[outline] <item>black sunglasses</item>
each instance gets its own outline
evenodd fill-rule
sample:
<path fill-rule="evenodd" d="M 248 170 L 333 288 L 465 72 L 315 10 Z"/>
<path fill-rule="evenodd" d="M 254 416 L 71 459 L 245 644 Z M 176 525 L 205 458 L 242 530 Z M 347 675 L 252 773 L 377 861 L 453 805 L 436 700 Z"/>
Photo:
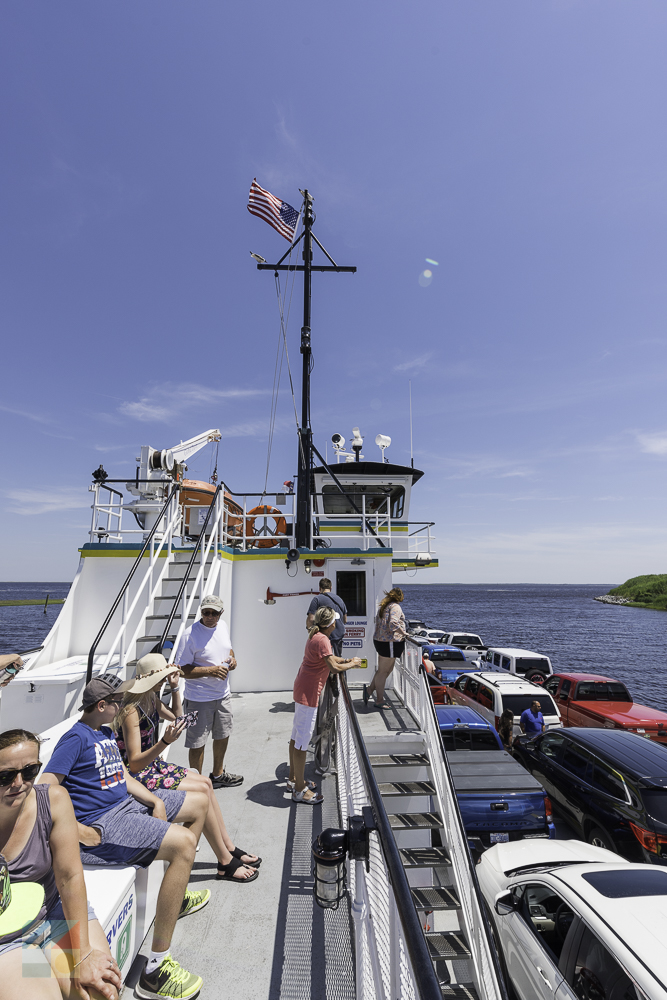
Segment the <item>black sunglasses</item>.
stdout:
<path fill-rule="evenodd" d="M 24 782 L 32 782 L 38 776 L 42 765 L 40 761 L 20 769 L 12 769 L 0 770 L 0 787 L 6 787 L 12 784 L 19 773 Z"/>
<path fill-rule="evenodd" d="M 202 617 L 205 616 L 209 615 L 219 617 L 221 613 L 220 611 L 210 610 L 212 609 L 207 609 L 202 611 Z"/>

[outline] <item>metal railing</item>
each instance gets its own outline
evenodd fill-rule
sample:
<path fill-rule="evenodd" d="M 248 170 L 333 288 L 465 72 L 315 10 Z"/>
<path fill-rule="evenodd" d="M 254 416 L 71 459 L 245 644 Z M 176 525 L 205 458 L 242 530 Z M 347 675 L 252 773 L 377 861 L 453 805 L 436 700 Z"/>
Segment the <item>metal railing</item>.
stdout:
<path fill-rule="evenodd" d="M 125 652 L 135 640 L 145 620 L 143 613 L 128 644 L 126 634 L 128 624 L 146 587 L 150 582 L 149 592 L 146 598 L 146 612 L 151 605 L 172 560 L 173 550 L 173 537 L 180 522 L 181 512 L 178 502 L 179 485 L 174 485 L 171 490 L 131 569 L 108 613 L 89 651 L 86 676 L 86 684 L 91 680 L 96 651 L 116 612 L 122 603 L 121 622 L 109 649 L 106 654 L 102 666 L 103 671 L 108 667 L 117 648 L 119 648 L 119 662 L 121 672 L 124 666 Z M 128 606 L 129 587 L 147 551 L 149 554 L 148 566 L 132 601 Z M 154 571 L 156 562 L 163 548 L 167 549 L 162 570 L 154 580 Z M 161 530 L 162 534 L 159 543 L 155 546 L 156 537 Z"/>
<path fill-rule="evenodd" d="M 485 910 L 473 859 L 471 854 L 460 811 L 447 756 L 443 748 L 435 709 L 421 661 L 420 647 L 409 641 L 402 656 L 396 663 L 394 674 L 394 687 L 425 736 L 438 805 L 443 822 L 443 831 L 461 906 L 461 918 L 468 940 L 480 996 L 492 1000 L 507 1000 L 507 992 L 499 958 Z"/>
<path fill-rule="evenodd" d="M 91 529 L 89 533 L 90 543 L 114 540 L 116 542 L 122 541 L 122 533 L 121 529 L 123 509 L 123 494 L 104 483 L 92 483 L 88 490 L 94 494 L 94 501 L 92 507 Z M 106 502 L 100 499 L 100 490 L 106 490 L 110 496 Z M 111 523 L 115 517 L 116 524 Z"/>
<path fill-rule="evenodd" d="M 180 622 L 170 658 L 171 662 L 179 641 L 187 625 L 190 612 L 198 592 L 200 602 L 207 593 L 212 593 L 220 568 L 220 558 L 218 554 L 219 541 L 225 510 L 222 492 L 224 487 L 220 484 L 216 489 L 212 502 L 209 507 L 198 538 L 194 547 L 183 578 L 159 642 L 159 649 L 161 653 L 169 635 L 179 604 L 181 605 Z M 194 566 L 198 552 L 200 556 L 200 565 L 194 581 L 190 581 L 190 574 Z M 211 550 L 215 554 L 208 576 L 204 582 L 206 564 Z M 209 533 L 208 529 L 209 523 L 214 512 L 213 526 Z M 193 585 L 189 598 L 186 596 L 189 583 Z"/>
<path fill-rule="evenodd" d="M 351 700 L 345 676 L 340 675 L 342 697 L 338 700 L 336 759 L 341 819 L 346 828 L 349 815 L 360 815 L 364 806 L 371 805 L 378 830 L 369 833 L 370 842 L 368 872 L 363 861 L 351 861 L 348 866 L 348 881 L 355 938 L 357 987 L 356 1000 L 442 1000 L 441 991 L 412 898 L 408 882 L 371 765 Z"/>

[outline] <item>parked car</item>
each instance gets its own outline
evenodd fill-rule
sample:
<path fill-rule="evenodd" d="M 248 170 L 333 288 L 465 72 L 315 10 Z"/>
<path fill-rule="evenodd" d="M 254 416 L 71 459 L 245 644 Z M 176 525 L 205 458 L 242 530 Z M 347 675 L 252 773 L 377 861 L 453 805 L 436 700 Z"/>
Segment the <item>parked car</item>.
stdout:
<path fill-rule="evenodd" d="M 452 703 L 471 707 L 497 728 L 501 714 L 506 709 L 510 709 L 514 714 L 514 735 L 521 735 L 520 716 L 535 701 L 539 701 L 545 724 L 547 729 L 561 726 L 560 716 L 551 695 L 542 688 L 518 677 L 491 672 L 466 672 L 450 685 L 449 692 Z"/>
<path fill-rule="evenodd" d="M 436 708 L 441 737 L 448 759 L 464 827 L 474 846 L 481 851 L 493 844 L 526 838 L 555 837 L 550 803 L 542 786 L 505 750 L 492 724 L 471 709 L 458 706 L 443 706 Z"/>
<path fill-rule="evenodd" d="M 427 675 L 433 701 L 437 704 L 447 704 L 450 700 L 448 690 L 450 683 L 456 680 L 459 675 L 464 672 L 470 672 L 473 667 L 466 659 L 462 650 L 454 646 L 436 645 L 423 645 L 422 650 L 422 659 L 426 652 L 434 668 L 434 672 Z"/>
<path fill-rule="evenodd" d="M 545 686 L 555 699 L 565 727 L 601 727 L 631 731 L 650 739 L 667 744 L 667 713 L 635 703 L 625 685 L 617 680 L 602 675 L 592 674 L 559 673 L 550 677 Z"/>
<path fill-rule="evenodd" d="M 418 629 L 426 628 L 426 623 L 421 620 L 412 619 L 406 621 L 406 626 L 409 634 Z"/>
<path fill-rule="evenodd" d="M 482 641 L 480 637 L 476 634 L 460 631 L 446 632 L 443 641 L 449 645 L 453 645 L 465 650 L 475 650 L 479 652 L 485 651 L 487 647 Z"/>
<path fill-rule="evenodd" d="M 479 883 L 509 978 L 520 1000 L 667 1000 L 667 874 L 644 865 L 626 863 L 606 850 L 579 842 L 541 839 L 496 845 L 482 855 L 476 869 Z"/>
<path fill-rule="evenodd" d="M 548 656 L 531 651 L 518 648 L 511 648 L 489 647 L 483 658 L 490 666 L 495 668 L 524 676 L 532 683 L 542 685 L 553 672 L 551 662 Z"/>
<path fill-rule="evenodd" d="M 667 866 L 667 747 L 629 732 L 599 728 L 567 728 L 530 739 L 516 739 L 513 747 L 516 758 L 542 783 L 555 806 L 573 828 L 588 842 L 617 852 L 630 860 Z"/>
<path fill-rule="evenodd" d="M 414 630 L 411 634 L 412 638 L 428 643 L 443 643 L 445 634 L 441 629 L 432 629 L 423 627 Z"/>

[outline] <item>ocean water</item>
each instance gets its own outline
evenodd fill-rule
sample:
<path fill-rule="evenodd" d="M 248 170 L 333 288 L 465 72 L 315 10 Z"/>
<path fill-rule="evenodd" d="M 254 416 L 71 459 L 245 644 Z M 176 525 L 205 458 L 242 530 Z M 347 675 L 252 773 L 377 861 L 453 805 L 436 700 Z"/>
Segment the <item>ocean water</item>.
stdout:
<path fill-rule="evenodd" d="M 47 593 L 52 598 L 65 598 L 69 591 L 71 584 L 66 582 L 26 583 L 0 582 L 0 600 L 37 599 L 41 601 L 41 605 L 19 606 L 0 606 L 0 653 L 23 652 L 41 645 L 57 617 L 63 605 L 49 605 L 45 614 L 43 608 Z"/>
<path fill-rule="evenodd" d="M 521 647 L 548 654 L 556 670 L 603 673 L 622 680 L 638 701 L 667 711 L 667 612 L 663 612 L 599 604 L 593 597 L 607 592 L 614 584 L 580 585 L 424 584 L 404 584 L 398 581 L 405 594 L 404 610 L 407 618 L 422 618 L 429 626 L 475 631 L 489 645 Z M 42 605 L 18 607 L 0 607 L 0 652 L 26 651 L 41 644 L 59 613 L 60 605 L 50 606 L 44 615 Z M 0 583 L 0 600 L 25 598 L 66 597 L 70 583 Z"/>
<path fill-rule="evenodd" d="M 550 657 L 554 670 L 601 673 L 623 681 L 636 701 L 667 711 L 667 612 L 601 604 L 592 598 L 608 592 L 615 584 L 579 585 L 445 584 L 419 585 L 401 584 L 405 597 L 403 608 L 406 618 L 421 618 L 431 627 L 473 631 L 480 635 L 484 643 L 491 646 L 514 646 L 544 653 Z"/>

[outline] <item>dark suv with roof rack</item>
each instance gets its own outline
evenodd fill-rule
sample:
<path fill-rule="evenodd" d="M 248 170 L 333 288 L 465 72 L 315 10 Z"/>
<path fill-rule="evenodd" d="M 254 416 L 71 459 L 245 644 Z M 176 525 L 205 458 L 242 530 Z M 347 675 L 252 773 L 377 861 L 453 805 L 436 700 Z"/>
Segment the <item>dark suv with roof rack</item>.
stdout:
<path fill-rule="evenodd" d="M 575 830 L 589 843 L 615 851 L 630 860 L 667 866 L 667 748 L 632 733 L 616 730 L 569 728 L 546 733 L 532 739 L 518 738 L 513 747 L 515 755 L 545 788 L 553 804 Z"/>

